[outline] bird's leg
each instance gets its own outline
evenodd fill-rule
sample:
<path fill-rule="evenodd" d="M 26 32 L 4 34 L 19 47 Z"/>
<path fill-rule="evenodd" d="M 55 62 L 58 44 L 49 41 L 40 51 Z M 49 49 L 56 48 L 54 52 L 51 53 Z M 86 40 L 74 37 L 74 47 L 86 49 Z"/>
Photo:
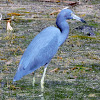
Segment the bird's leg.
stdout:
<path fill-rule="evenodd" d="M 33 74 L 33 84 L 32 82 L 34 88 L 35 82 L 35 71 Z"/>
<path fill-rule="evenodd" d="M 46 64 L 44 70 L 43 75 L 41 79 L 41 90 L 43 93 L 44 87 L 44 80 L 46 72 L 46 71 L 48 64 Z"/>

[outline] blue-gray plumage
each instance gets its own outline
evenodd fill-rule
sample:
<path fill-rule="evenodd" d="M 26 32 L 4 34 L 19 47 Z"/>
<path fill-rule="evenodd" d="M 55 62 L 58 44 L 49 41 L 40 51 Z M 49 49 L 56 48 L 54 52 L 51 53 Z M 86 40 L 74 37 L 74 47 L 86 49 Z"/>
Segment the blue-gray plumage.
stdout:
<path fill-rule="evenodd" d="M 63 9 L 58 15 L 56 21 L 57 26 L 58 28 L 51 26 L 46 28 L 39 33 L 31 42 L 25 51 L 20 61 L 18 69 L 14 78 L 13 81 L 15 81 L 19 80 L 24 76 L 28 74 L 33 72 L 42 66 L 45 65 L 45 70 L 46 72 L 47 65 L 55 54 L 56 54 L 58 49 L 60 45 L 62 45 L 65 40 L 67 39 L 69 32 L 69 26 L 67 22 L 65 21 L 68 19 L 76 19 L 80 21 L 85 22 L 85 21 L 77 16 L 69 9 Z M 45 71 L 41 80 L 41 84 L 43 84 L 44 81 Z M 42 85 L 41 86 L 42 88 Z"/>

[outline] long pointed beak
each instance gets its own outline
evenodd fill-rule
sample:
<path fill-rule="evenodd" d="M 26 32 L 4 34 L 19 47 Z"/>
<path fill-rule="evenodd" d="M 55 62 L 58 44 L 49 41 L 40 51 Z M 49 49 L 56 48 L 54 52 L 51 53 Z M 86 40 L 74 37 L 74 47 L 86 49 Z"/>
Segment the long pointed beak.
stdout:
<path fill-rule="evenodd" d="M 72 13 L 71 16 L 72 18 L 80 21 L 84 23 L 86 23 L 86 21 L 76 15 Z"/>

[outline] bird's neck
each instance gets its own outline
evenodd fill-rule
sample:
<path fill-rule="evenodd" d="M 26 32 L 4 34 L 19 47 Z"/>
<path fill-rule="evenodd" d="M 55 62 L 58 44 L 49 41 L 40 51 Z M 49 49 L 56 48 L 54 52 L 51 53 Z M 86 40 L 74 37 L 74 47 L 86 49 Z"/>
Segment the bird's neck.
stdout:
<path fill-rule="evenodd" d="M 60 40 L 59 38 L 60 42 L 59 40 L 59 45 L 63 44 L 63 42 L 67 39 L 69 32 L 69 26 L 67 22 L 66 23 L 66 19 L 57 19 L 56 22 L 57 27 L 60 29 L 61 33 L 60 38 L 59 36 Z"/>
<path fill-rule="evenodd" d="M 69 26 L 67 22 L 66 23 L 66 19 L 61 20 L 63 19 L 57 19 L 56 22 L 57 27 L 60 29 L 61 33 L 65 32 L 63 31 L 69 32 Z"/>

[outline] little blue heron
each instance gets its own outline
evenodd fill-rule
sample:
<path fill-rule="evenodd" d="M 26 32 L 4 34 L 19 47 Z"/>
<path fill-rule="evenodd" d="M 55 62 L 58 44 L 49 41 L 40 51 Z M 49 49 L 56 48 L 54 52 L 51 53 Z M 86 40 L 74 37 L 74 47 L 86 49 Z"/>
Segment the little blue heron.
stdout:
<path fill-rule="evenodd" d="M 53 57 L 57 52 L 58 48 L 62 45 L 67 38 L 69 33 L 69 26 L 67 22 L 65 21 L 68 19 L 75 19 L 83 22 L 86 23 L 84 20 L 77 16 L 69 9 L 63 9 L 58 15 L 56 20 L 56 24 L 58 28 L 51 26 L 44 29 L 33 39 L 25 51 L 20 61 L 19 66 L 17 70 L 16 75 L 14 77 L 13 81 L 15 81 L 19 80 L 24 76 L 33 72 L 42 66 L 44 66 L 45 64 L 44 70 L 43 77 L 42 75 L 41 82 L 41 88 L 44 88 L 44 79 L 47 67 L 49 63 Z M 33 79 L 33 85 L 35 81 L 35 80 L 34 76 Z"/>

